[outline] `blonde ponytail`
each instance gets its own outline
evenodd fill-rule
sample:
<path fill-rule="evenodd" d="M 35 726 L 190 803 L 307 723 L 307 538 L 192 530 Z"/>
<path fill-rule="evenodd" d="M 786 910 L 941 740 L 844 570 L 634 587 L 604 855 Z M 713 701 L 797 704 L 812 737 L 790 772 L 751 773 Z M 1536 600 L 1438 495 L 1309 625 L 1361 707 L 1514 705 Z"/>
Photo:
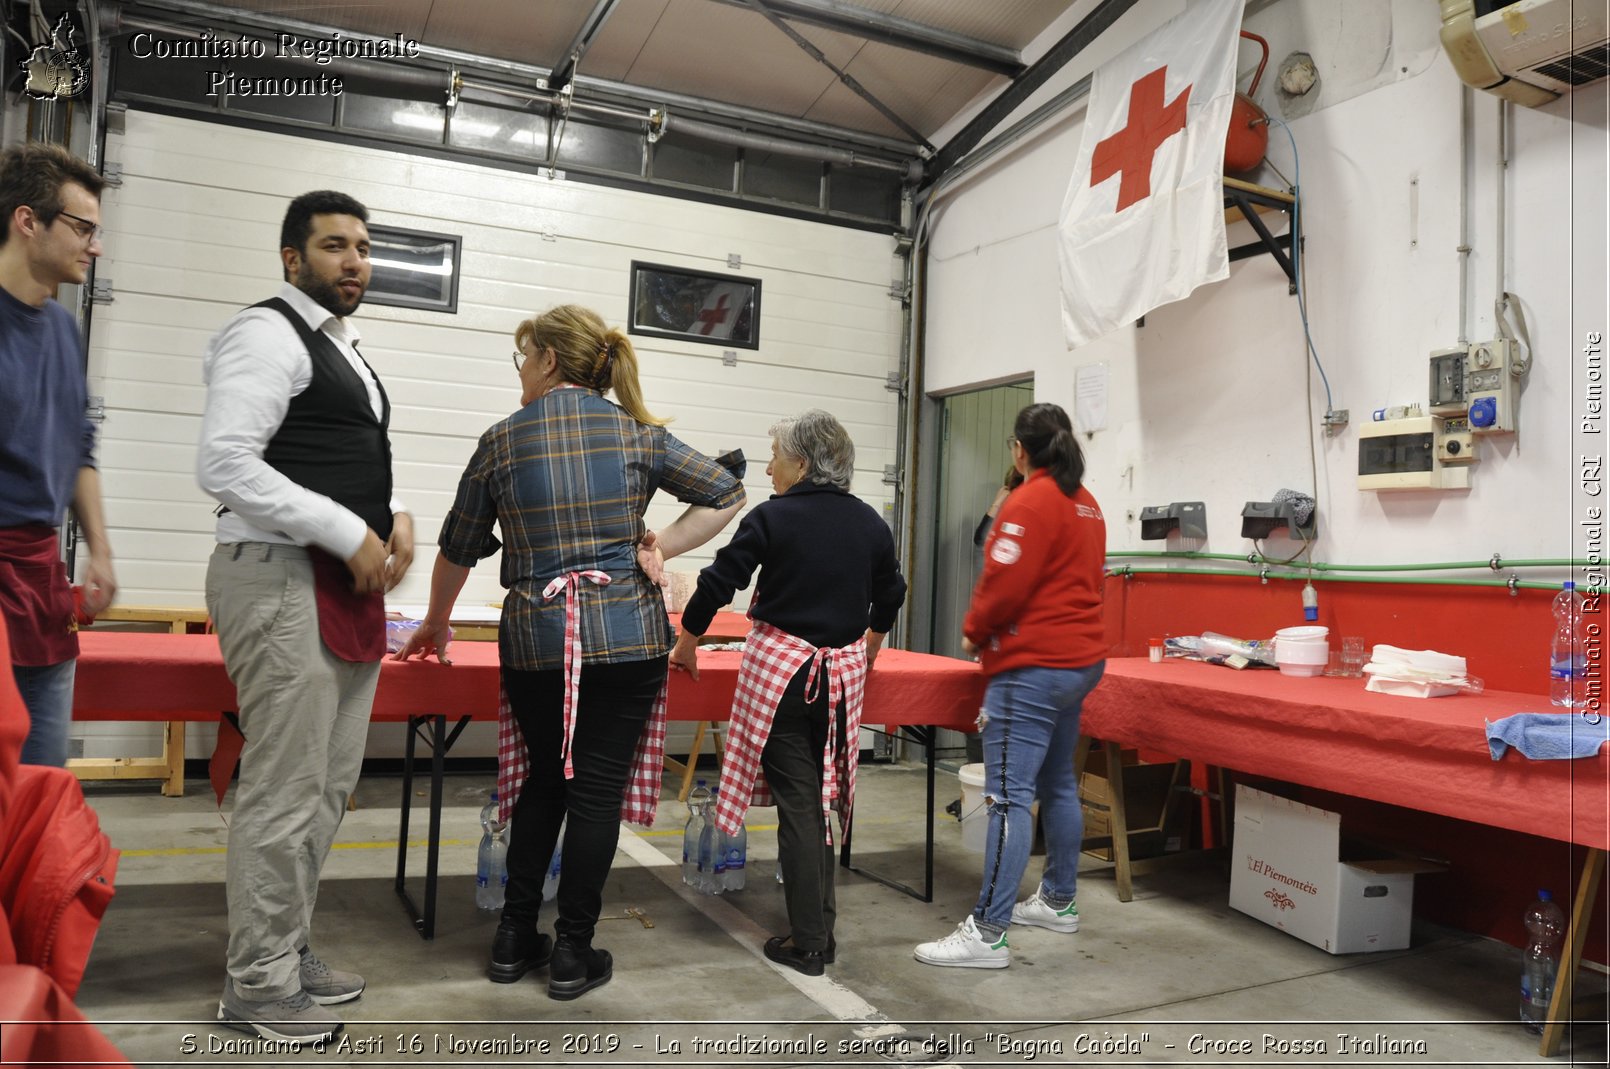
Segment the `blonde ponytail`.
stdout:
<path fill-rule="evenodd" d="M 656 416 L 648 411 L 642 397 L 636 352 L 628 337 L 619 328 L 613 328 L 606 335 L 606 346 L 612 355 L 610 376 L 615 394 L 622 408 L 634 419 L 641 423 L 656 426 L 665 426 L 670 420 Z"/>
<path fill-rule="evenodd" d="M 518 325 L 515 334 L 516 347 L 523 348 L 528 341 L 539 350 L 552 348 L 556 355 L 559 373 L 565 382 L 606 392 L 613 389 L 620 407 L 637 422 L 653 426 L 665 426 L 670 420 L 654 416 L 644 405 L 639 378 L 639 363 L 634 349 L 626 334 L 618 328 L 608 328 L 598 314 L 580 305 L 560 305 Z"/>

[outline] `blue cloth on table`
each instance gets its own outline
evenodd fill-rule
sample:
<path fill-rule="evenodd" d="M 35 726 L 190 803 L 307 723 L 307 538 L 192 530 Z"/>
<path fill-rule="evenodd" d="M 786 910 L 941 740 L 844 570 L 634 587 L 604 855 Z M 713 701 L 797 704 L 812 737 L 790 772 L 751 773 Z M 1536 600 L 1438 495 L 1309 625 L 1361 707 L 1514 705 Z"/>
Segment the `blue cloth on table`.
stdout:
<path fill-rule="evenodd" d="M 1516 714 L 1486 723 L 1486 733 L 1492 758 L 1499 761 L 1512 746 L 1531 759 L 1569 759 L 1595 756 L 1605 742 L 1610 740 L 1610 719 L 1598 713 L 1528 713 Z"/>

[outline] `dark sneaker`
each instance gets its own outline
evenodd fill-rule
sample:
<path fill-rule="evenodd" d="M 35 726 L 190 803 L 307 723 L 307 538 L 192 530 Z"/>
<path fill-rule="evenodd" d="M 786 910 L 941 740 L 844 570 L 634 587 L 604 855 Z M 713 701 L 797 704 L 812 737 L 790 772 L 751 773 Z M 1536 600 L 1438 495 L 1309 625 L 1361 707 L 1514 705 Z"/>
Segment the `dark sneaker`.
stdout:
<path fill-rule="evenodd" d="M 573 944 L 562 937 L 554 947 L 549 964 L 548 997 L 558 1000 L 571 1000 L 590 990 L 608 982 L 612 975 L 612 958 L 608 951 Z"/>
<path fill-rule="evenodd" d="M 792 944 L 792 936 L 777 936 L 766 940 L 763 949 L 764 955 L 769 960 L 793 969 L 807 976 L 822 976 L 824 971 L 824 951 L 806 951 Z"/>
<path fill-rule="evenodd" d="M 219 1003 L 217 1019 L 231 1028 L 279 1041 L 311 1044 L 329 1039 L 342 1031 L 343 1022 L 331 1012 L 314 1003 L 306 992 L 299 990 L 284 999 L 259 1002 L 239 998 L 235 993 L 232 981 L 226 979 L 223 995 Z"/>
<path fill-rule="evenodd" d="M 365 980 L 358 974 L 331 968 L 311 952 L 310 948 L 304 946 L 300 951 L 300 980 L 302 989 L 314 1003 L 321 1005 L 339 1004 L 358 998 L 365 988 Z"/>
<path fill-rule="evenodd" d="M 494 937 L 488 975 L 489 979 L 498 983 L 514 983 L 532 969 L 540 968 L 548 964 L 553 953 L 553 943 L 551 937 L 532 928 L 505 921 L 500 923 Z"/>

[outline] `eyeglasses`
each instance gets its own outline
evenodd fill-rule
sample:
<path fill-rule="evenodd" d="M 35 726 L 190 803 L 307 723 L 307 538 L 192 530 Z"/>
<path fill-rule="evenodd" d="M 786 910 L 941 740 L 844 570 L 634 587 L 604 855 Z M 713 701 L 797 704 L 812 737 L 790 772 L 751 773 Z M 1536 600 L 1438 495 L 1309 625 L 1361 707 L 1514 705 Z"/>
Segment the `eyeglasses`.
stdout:
<path fill-rule="evenodd" d="M 94 222 L 65 211 L 59 211 L 58 218 L 64 217 L 72 222 L 68 224 L 80 238 L 92 244 L 102 239 L 105 232 L 102 226 Z"/>
<path fill-rule="evenodd" d="M 1006 443 L 1009 448 L 1015 445 L 1020 445 L 1019 440 L 1015 436 L 1006 438 Z"/>
<path fill-rule="evenodd" d="M 518 372 L 521 369 L 525 356 L 520 350 L 514 350 L 512 354 L 514 366 Z"/>

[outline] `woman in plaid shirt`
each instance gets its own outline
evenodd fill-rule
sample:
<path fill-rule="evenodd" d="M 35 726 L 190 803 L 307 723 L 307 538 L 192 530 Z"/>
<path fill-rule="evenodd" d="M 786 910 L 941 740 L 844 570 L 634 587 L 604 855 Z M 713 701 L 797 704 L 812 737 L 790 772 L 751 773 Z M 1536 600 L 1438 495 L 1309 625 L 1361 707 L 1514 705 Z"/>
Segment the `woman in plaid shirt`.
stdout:
<path fill-rule="evenodd" d="M 701 576 L 685 611 L 671 663 L 697 677 L 696 643 L 718 609 L 759 570 L 722 767 L 715 822 L 728 834 L 736 833 L 750 804 L 777 804 L 779 854 L 791 931 L 765 942 L 766 958 L 809 975 L 820 975 L 835 956 L 834 860 L 828 811 L 835 807 L 846 827 L 852 808 L 864 679 L 906 594 L 906 582 L 900 572 L 889 527 L 878 512 L 848 492 L 854 468 L 854 446 L 841 424 L 826 411 L 812 410 L 772 427 L 772 459 L 766 468 L 777 494 L 752 510 Z"/>
<path fill-rule="evenodd" d="M 651 823 L 658 790 L 656 752 L 663 752 L 663 694 L 671 636 L 660 588 L 638 562 L 650 559 L 642 516 L 655 491 L 662 488 L 690 507 L 651 541 L 665 560 L 702 544 L 722 530 L 745 502 L 741 483 L 730 471 L 676 439 L 643 404 L 634 349 L 625 334 L 585 308 L 566 304 L 520 324 L 515 333 L 522 408 L 482 434 L 441 530 L 427 616 L 398 658 L 446 650 L 451 609 L 472 565 L 502 548 L 501 581 L 507 589 L 499 635 L 503 690 L 518 733 L 503 731 L 512 744 L 500 746 L 500 766 L 527 760 L 530 779 L 501 796 L 513 809 L 505 905 L 492 948 L 491 980 L 514 983 L 530 969 L 549 964 L 549 997 L 569 1000 L 610 980 L 611 955 L 591 945 L 622 818 Z M 566 822 L 554 941 L 535 929 L 544 878 L 562 823 Z M 619 404 L 602 396 L 613 388 Z"/>

